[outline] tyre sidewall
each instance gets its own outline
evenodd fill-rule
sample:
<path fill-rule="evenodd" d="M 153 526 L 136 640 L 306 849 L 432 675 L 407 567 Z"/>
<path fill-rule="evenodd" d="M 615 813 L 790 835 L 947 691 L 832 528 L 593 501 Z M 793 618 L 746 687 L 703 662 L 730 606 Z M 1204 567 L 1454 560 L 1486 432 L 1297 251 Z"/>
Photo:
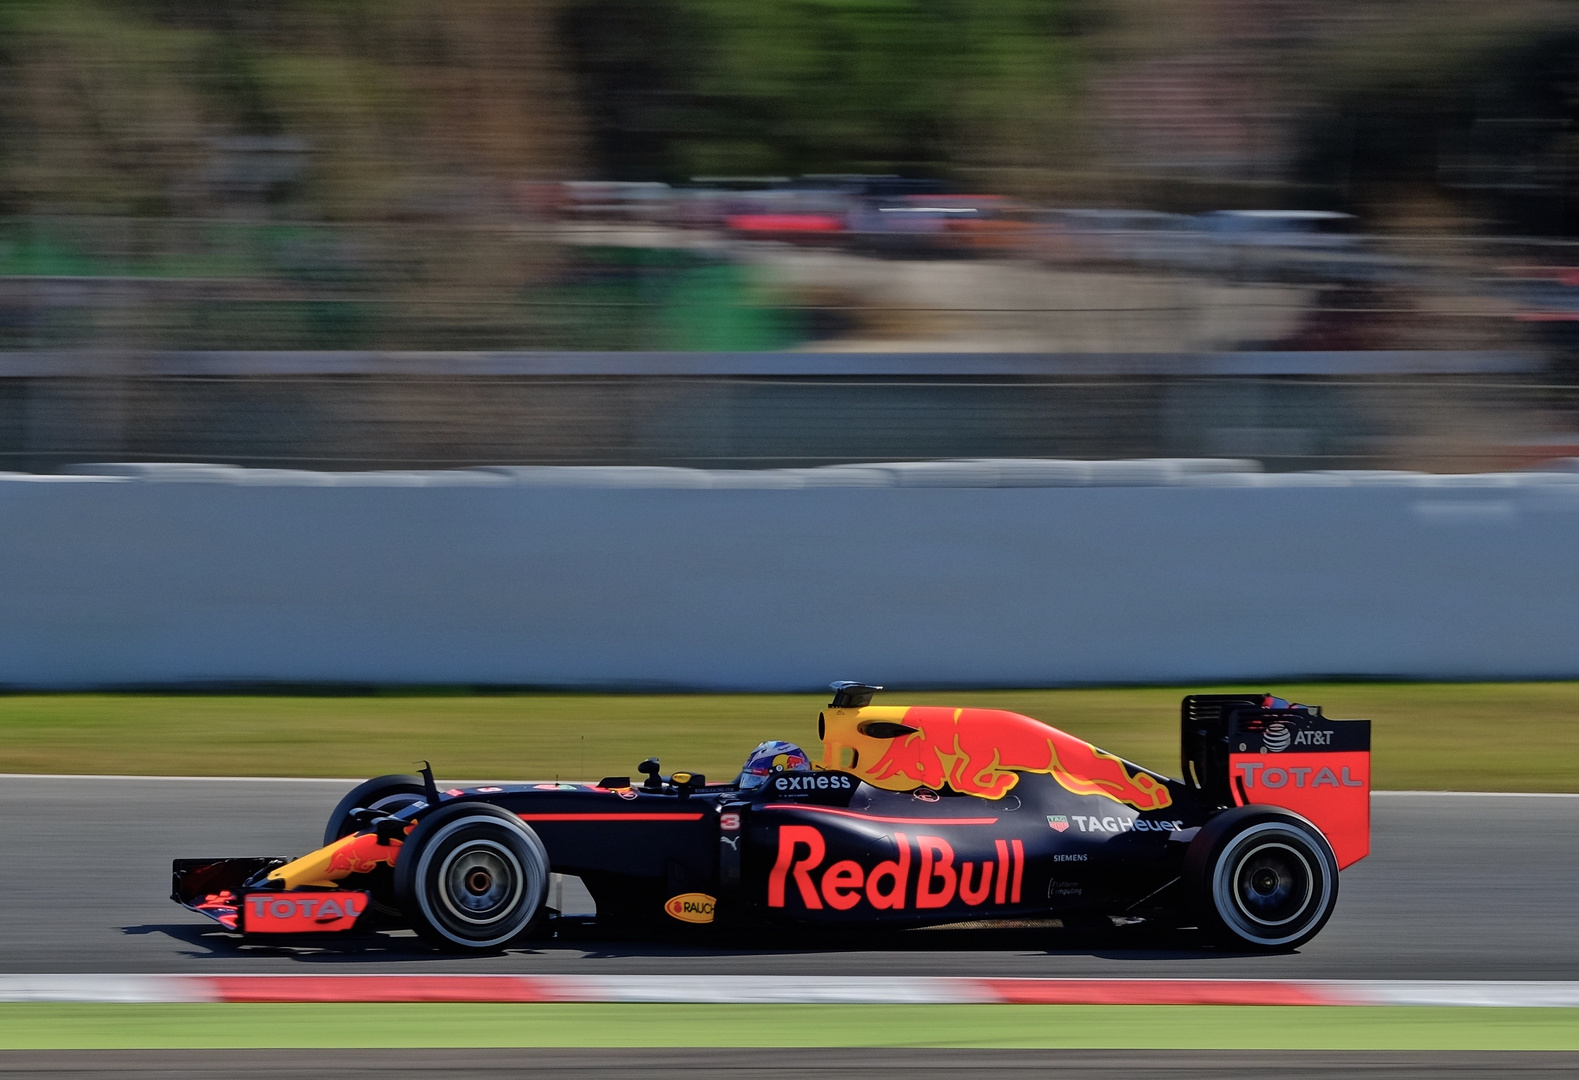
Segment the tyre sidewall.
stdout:
<path fill-rule="evenodd" d="M 1292 951 L 1310 940 L 1325 926 L 1335 908 L 1339 886 L 1339 873 L 1336 859 L 1326 838 L 1315 825 L 1293 811 L 1246 805 L 1212 819 L 1192 844 L 1186 859 L 1186 873 L 1202 924 L 1228 945 L 1262 951 Z M 1236 906 L 1233 876 L 1242 860 L 1265 843 L 1287 847 L 1301 857 L 1311 877 L 1312 898 L 1295 921 L 1282 930 L 1264 929 Z"/>
<path fill-rule="evenodd" d="M 498 951 L 532 932 L 545 916 L 549 879 L 549 859 L 538 835 L 508 811 L 487 804 L 469 803 L 444 807 L 423 818 L 404 843 L 395 868 L 395 894 L 401 911 L 419 934 L 432 943 L 449 950 Z M 469 922 L 453 902 L 446 902 L 444 878 L 452 859 L 480 850 L 505 868 L 507 902 L 501 912 L 484 922 Z"/>

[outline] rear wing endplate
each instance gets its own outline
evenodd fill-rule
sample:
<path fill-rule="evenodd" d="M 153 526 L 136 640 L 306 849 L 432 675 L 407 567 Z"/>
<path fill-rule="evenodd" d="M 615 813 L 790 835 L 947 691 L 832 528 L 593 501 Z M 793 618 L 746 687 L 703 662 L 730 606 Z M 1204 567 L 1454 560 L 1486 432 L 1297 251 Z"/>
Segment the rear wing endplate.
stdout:
<path fill-rule="evenodd" d="M 1342 868 L 1368 855 L 1370 844 L 1370 720 L 1334 720 L 1323 716 L 1320 707 L 1292 705 L 1266 695 L 1194 695 L 1184 698 L 1181 710 L 1181 751 L 1185 782 L 1221 806 L 1274 805 L 1297 812 L 1323 830 Z"/>

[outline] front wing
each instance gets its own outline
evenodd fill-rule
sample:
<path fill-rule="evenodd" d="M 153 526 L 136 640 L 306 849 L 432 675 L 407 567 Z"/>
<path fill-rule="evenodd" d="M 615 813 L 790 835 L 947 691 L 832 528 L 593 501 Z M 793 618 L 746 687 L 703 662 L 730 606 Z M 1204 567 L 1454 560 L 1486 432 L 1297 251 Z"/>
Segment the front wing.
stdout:
<path fill-rule="evenodd" d="M 335 932 L 353 929 L 369 908 L 371 896 L 366 891 L 325 888 L 305 888 L 289 891 L 249 889 L 246 884 L 291 861 L 283 857 L 247 857 L 218 859 L 177 859 L 172 866 L 172 899 L 188 909 L 212 919 L 227 929 L 251 933 Z"/>

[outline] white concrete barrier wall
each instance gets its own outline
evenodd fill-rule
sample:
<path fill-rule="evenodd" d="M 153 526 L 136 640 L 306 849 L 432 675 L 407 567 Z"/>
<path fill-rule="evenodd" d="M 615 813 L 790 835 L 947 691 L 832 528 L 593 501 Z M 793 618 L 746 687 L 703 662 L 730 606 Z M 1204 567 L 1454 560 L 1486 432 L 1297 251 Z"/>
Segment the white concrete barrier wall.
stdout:
<path fill-rule="evenodd" d="M 1365 473 L 1260 475 L 1229 462 L 970 462 L 741 473 L 630 469 L 501 469 L 422 474 L 319 474 L 203 467 L 107 467 L 74 476 L 0 476 L 0 684 L 68 686 L 251 680 L 808 689 L 842 677 L 906 686 L 1023 686 L 1097 682 L 1199 682 L 1352 675 L 1458 679 L 1579 678 L 1579 473 L 1437 476 Z"/>

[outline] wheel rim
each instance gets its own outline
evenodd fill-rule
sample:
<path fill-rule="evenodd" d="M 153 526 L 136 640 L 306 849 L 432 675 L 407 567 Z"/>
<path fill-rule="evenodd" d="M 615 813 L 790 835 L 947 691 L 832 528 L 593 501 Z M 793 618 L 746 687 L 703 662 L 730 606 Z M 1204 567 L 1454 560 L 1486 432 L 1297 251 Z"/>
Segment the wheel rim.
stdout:
<path fill-rule="evenodd" d="M 1241 856 L 1234 871 L 1234 897 L 1239 910 L 1254 923 L 1272 929 L 1283 927 L 1297 919 L 1308 907 L 1314 887 L 1314 879 L 1308 859 L 1285 843 L 1269 842 L 1252 848 Z"/>
<path fill-rule="evenodd" d="M 1312 839 L 1299 830 L 1280 823 L 1267 822 L 1253 825 L 1237 836 L 1219 856 L 1212 873 L 1211 896 L 1219 919 L 1240 939 L 1263 947 L 1286 946 L 1309 935 L 1324 922 L 1336 899 L 1336 868 Z"/>
<path fill-rule="evenodd" d="M 478 839 L 459 845 L 445 857 L 437 875 L 440 899 L 449 913 L 462 922 L 475 926 L 486 926 L 509 917 L 516 910 L 525 887 L 525 875 L 515 855 L 505 846 L 492 840 Z"/>

